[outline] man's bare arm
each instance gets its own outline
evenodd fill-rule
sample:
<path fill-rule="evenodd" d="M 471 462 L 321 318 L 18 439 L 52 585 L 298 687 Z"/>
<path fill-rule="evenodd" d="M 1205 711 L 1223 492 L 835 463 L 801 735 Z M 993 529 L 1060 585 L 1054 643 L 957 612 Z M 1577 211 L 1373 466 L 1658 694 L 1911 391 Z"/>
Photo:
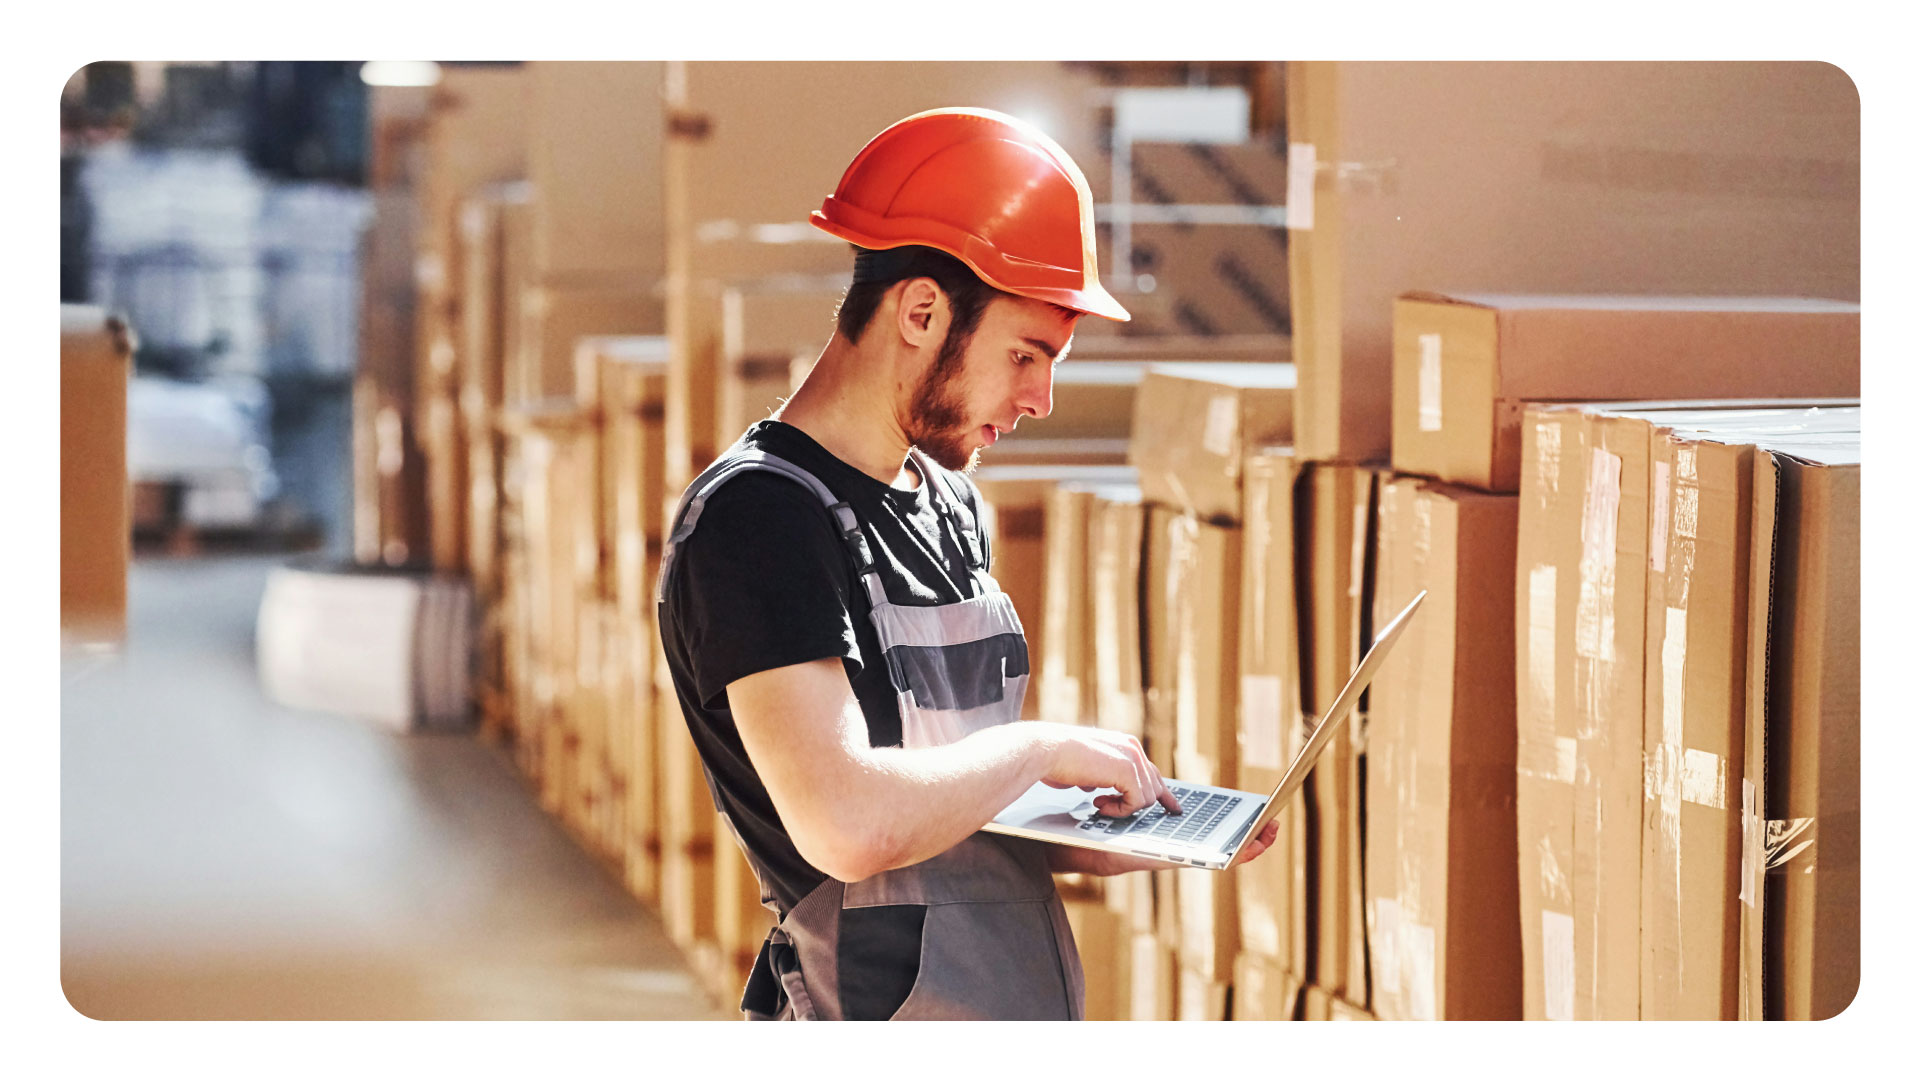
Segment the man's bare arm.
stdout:
<path fill-rule="evenodd" d="M 826 659 L 756 673 L 727 686 L 729 703 L 744 746 L 800 854 L 820 870 L 846 882 L 937 856 L 974 833 L 1038 780 L 1064 786 L 1116 788 L 1120 793 L 1095 800 L 1105 813 L 1128 814 L 1158 799 L 1174 809 L 1173 797 L 1135 738 L 1118 733 L 1036 721 L 993 726 L 947 746 L 911 749 L 870 747 L 864 718 L 839 659 Z"/>

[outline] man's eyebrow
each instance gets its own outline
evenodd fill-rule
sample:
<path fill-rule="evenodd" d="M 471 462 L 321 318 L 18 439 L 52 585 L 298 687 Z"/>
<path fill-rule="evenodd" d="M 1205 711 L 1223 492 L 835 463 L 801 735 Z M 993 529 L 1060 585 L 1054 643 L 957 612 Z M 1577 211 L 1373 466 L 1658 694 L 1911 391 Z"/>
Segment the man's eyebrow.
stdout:
<path fill-rule="evenodd" d="M 1065 353 L 1066 348 L 1070 348 L 1070 344 L 1065 348 L 1055 348 L 1044 340 L 1029 336 L 1023 336 L 1021 340 L 1042 352 L 1051 360 L 1056 360 Z"/>

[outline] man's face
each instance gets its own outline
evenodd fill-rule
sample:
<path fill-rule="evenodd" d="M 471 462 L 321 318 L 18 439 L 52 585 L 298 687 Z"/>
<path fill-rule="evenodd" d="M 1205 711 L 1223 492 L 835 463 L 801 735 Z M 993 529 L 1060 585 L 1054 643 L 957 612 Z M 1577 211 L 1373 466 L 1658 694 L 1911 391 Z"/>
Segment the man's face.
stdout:
<path fill-rule="evenodd" d="M 990 301 L 973 336 L 958 349 L 950 334 L 918 385 L 910 403 L 906 432 L 913 444 L 946 469 L 972 471 L 981 450 L 1012 430 L 1022 416 L 1043 418 L 1050 412 L 1053 364 L 1068 348 L 1078 316 L 1047 303 L 1003 294 Z"/>

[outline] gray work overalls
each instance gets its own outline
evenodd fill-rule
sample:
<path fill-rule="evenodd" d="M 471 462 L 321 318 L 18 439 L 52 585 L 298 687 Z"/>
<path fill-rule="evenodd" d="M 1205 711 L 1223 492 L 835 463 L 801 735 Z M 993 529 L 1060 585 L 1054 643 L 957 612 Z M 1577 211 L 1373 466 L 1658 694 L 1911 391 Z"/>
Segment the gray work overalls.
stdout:
<path fill-rule="evenodd" d="M 1082 1019 L 1084 979 L 1065 913 L 1047 864 L 1044 845 L 979 831 L 939 856 L 848 884 L 828 877 L 783 916 L 764 942 L 741 1004 L 747 1019 L 842 1019 L 840 987 L 862 973 L 838 967 L 841 910 L 889 905 L 925 906 L 918 976 L 893 1019 Z M 982 541 L 968 512 L 916 450 L 912 460 L 943 521 L 965 554 L 976 586 L 973 599 L 937 606 L 897 606 L 889 602 L 856 514 L 811 473 L 775 455 L 736 444 L 694 481 L 682 499 L 662 558 L 661 582 L 672 568 L 674 548 L 692 534 L 707 500 L 723 483 L 747 470 L 769 470 L 806 486 L 821 499 L 841 535 L 872 605 L 871 616 L 898 701 L 905 747 L 948 744 L 987 726 L 1018 721 L 1028 680 L 1024 631 L 1009 598 L 986 572 Z M 766 906 L 781 915 L 766 885 L 766 872 L 748 851 Z M 723 820 L 738 841 L 740 835 L 723 809 L 709 769 L 707 780 Z"/>

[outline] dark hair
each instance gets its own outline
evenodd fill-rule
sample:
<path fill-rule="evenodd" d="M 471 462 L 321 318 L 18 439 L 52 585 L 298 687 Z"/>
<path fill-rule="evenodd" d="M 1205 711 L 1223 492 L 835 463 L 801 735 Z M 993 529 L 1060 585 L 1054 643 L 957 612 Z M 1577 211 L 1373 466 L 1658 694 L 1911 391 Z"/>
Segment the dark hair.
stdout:
<path fill-rule="evenodd" d="M 838 308 L 836 318 L 838 332 L 851 342 L 858 343 L 888 289 L 902 281 L 925 276 L 934 280 L 947 295 L 953 313 L 947 339 L 948 347 L 961 350 L 977 328 L 985 309 L 1000 292 L 982 280 L 962 261 L 937 249 L 921 246 L 907 246 L 883 250 L 870 250 L 855 246 L 854 278 Z"/>

